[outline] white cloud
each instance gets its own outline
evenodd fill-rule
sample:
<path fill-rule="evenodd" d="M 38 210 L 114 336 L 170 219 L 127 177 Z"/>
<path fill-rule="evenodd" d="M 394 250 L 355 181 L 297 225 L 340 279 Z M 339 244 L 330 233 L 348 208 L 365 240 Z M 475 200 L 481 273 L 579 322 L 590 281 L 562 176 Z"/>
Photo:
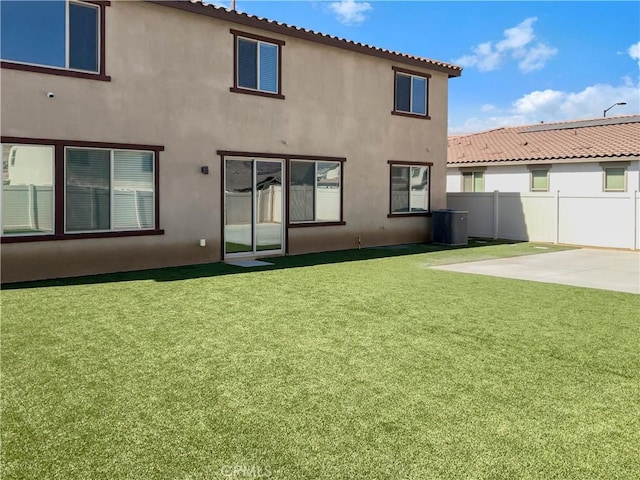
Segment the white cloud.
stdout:
<path fill-rule="evenodd" d="M 541 69 L 551 57 L 557 54 L 557 49 L 540 42 L 533 43 L 536 38 L 532 25 L 537 21 L 537 17 L 529 17 L 515 27 L 505 29 L 503 39 L 494 44 L 490 41 L 482 43 L 472 48 L 472 54 L 461 56 L 454 62 L 466 67 L 475 67 L 484 72 L 498 69 L 504 62 L 510 59 L 518 61 L 518 67 L 524 73 Z"/>
<path fill-rule="evenodd" d="M 518 65 L 520 70 L 524 73 L 529 73 L 529 72 L 542 69 L 545 65 L 547 61 L 557 53 L 557 49 L 553 48 L 541 43 L 538 43 L 532 47 L 523 51 L 522 54 L 514 52 L 514 57 L 520 59 Z"/>
<path fill-rule="evenodd" d="M 449 134 L 455 134 L 477 132 L 501 127 L 534 124 L 544 121 L 546 123 L 561 121 L 602 117 L 603 110 L 618 102 L 626 102 L 627 105 L 616 107 L 607 115 L 640 114 L 640 82 L 635 84 L 626 76 L 621 85 L 599 84 L 589 86 L 578 92 L 569 92 L 550 89 L 531 92 L 513 101 L 508 108 L 500 109 L 486 109 L 487 105 L 482 106 L 478 115 L 468 118 L 458 125 L 452 124 L 449 130 Z"/>
<path fill-rule="evenodd" d="M 337 17 L 340 22 L 346 25 L 358 25 L 364 22 L 366 18 L 365 12 L 371 11 L 373 7 L 367 2 L 357 2 L 354 0 L 340 0 L 329 4 L 329 8 Z"/>
<path fill-rule="evenodd" d="M 484 104 L 481 108 L 481 112 L 486 113 L 491 112 L 496 110 L 496 106 L 492 104 Z"/>
<path fill-rule="evenodd" d="M 640 41 L 635 44 L 631 45 L 628 50 L 628 54 L 630 55 L 632 59 L 636 60 L 638 63 L 639 69 L 640 67 Z"/>

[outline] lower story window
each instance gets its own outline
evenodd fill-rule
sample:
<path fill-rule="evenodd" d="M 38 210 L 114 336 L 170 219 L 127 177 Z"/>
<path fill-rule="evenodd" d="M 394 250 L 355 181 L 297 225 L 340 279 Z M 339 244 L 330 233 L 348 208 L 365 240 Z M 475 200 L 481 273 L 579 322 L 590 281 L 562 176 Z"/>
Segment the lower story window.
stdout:
<path fill-rule="evenodd" d="M 341 214 L 342 210 L 342 196 L 341 191 L 342 185 L 342 169 L 341 162 L 323 161 L 292 160 L 290 164 L 290 178 L 289 219 L 291 223 L 318 222 L 342 222 Z"/>
<path fill-rule="evenodd" d="M 3 144 L 2 149 L 2 235 L 45 235 L 54 233 L 54 147 L 45 145 L 31 145 Z"/>
<path fill-rule="evenodd" d="M 390 215 L 405 214 L 428 213 L 430 210 L 430 164 L 406 164 L 390 162 L 391 168 L 391 188 L 390 211 Z"/>
<path fill-rule="evenodd" d="M 110 144 L 25 139 L 35 143 L 7 142 L 2 144 L 2 164 L 1 221 L 3 237 L 29 237 L 52 236 L 56 238 L 72 238 L 78 234 L 105 235 L 135 234 L 139 231 L 158 229 L 158 200 L 157 183 L 158 153 L 164 148 L 127 145 L 122 148 L 110 148 Z"/>
<path fill-rule="evenodd" d="M 474 171 L 470 172 L 462 172 L 462 180 L 463 192 L 484 192 L 484 172 L 480 171 Z"/>
<path fill-rule="evenodd" d="M 66 148 L 65 164 L 65 232 L 112 231 L 150 229 L 154 227 L 154 153 L 148 152 L 94 149 Z"/>
<path fill-rule="evenodd" d="M 547 192 L 549 189 L 549 169 L 531 169 L 530 176 L 531 174 L 531 183 L 530 187 L 532 192 Z"/>
<path fill-rule="evenodd" d="M 626 167 L 604 167 L 604 191 L 615 191 L 622 192 L 626 191 Z"/>

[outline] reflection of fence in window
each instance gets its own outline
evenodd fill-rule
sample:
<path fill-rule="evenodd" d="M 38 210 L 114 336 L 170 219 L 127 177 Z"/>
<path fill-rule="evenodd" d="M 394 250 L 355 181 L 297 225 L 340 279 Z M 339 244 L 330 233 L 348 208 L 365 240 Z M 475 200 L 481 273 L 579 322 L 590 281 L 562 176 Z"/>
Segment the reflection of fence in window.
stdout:
<path fill-rule="evenodd" d="M 289 214 L 291 222 L 314 221 L 314 189 L 313 185 L 291 185 L 290 190 L 290 210 Z"/>
<path fill-rule="evenodd" d="M 148 190 L 120 190 L 116 189 L 114 192 L 114 229 L 144 229 L 153 227 L 153 219 L 154 199 L 153 192 Z"/>
<path fill-rule="evenodd" d="M 268 188 L 257 190 L 257 206 L 256 219 L 257 223 L 281 223 L 282 219 L 282 187 L 279 185 L 270 185 Z"/>
<path fill-rule="evenodd" d="M 67 185 L 65 203 L 66 201 L 66 230 L 70 232 L 78 232 L 96 230 L 110 230 L 110 193 L 108 188 L 100 187 L 90 187 Z"/>
<path fill-rule="evenodd" d="M 317 221 L 336 221 L 340 220 L 340 201 L 341 203 L 340 189 L 336 186 L 323 187 L 318 184 L 317 193 Z"/>
<path fill-rule="evenodd" d="M 282 187 L 279 185 L 273 185 L 256 191 L 257 206 L 256 217 L 256 223 L 280 223 L 282 220 Z M 249 224 L 252 222 L 252 203 L 253 199 L 251 191 L 245 192 L 232 192 L 226 191 L 226 225 L 234 224 L 238 225 Z"/>
<path fill-rule="evenodd" d="M 53 231 L 53 186 L 30 185 L 4 185 L 2 190 L 2 216 L 4 233 L 40 233 Z"/>

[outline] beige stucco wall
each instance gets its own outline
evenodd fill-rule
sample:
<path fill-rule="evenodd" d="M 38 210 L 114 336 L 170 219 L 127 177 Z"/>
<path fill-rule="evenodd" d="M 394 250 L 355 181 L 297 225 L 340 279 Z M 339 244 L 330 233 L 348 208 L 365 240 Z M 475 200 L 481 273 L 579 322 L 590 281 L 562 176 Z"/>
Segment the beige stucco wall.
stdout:
<path fill-rule="evenodd" d="M 2 69 L 1 129 L 4 136 L 162 145 L 166 148 L 160 157 L 160 226 L 166 233 L 160 236 L 2 244 L 2 278 L 3 282 L 216 261 L 220 260 L 221 204 L 220 159 L 216 150 L 248 151 L 346 157 L 344 180 L 344 226 L 289 229 L 289 252 L 295 253 L 357 247 L 357 236 L 365 246 L 430 240 L 429 218 L 387 218 L 389 199 L 389 159 L 433 162 L 431 191 L 432 209 L 444 208 L 447 120 L 447 74 L 430 70 L 429 120 L 392 116 L 394 74 L 391 61 L 250 28 L 145 2 L 113 2 L 107 10 L 107 74 L 112 77 L 111 83 Z M 282 90 L 286 101 L 229 92 L 233 82 L 233 38 L 230 27 L 287 41 L 282 53 Z M 199 173 L 202 165 L 210 166 L 210 176 Z M 207 238 L 207 247 L 199 247 L 200 238 Z M 47 98 L 46 92 L 55 92 L 55 98 Z"/>

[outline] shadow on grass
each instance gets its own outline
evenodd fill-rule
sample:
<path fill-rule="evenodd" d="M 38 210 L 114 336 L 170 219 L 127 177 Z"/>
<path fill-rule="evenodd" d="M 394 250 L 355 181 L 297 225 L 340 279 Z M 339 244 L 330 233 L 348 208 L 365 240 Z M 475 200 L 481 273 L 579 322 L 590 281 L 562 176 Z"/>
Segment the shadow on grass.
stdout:
<path fill-rule="evenodd" d="M 384 258 L 473 248 L 500 245 L 523 243 L 519 241 L 507 240 L 475 239 L 471 238 L 467 246 L 455 246 L 439 245 L 428 243 L 376 247 L 277 257 L 263 258 L 272 265 L 257 266 L 248 268 L 228 264 L 221 262 L 144 270 L 37 281 L 4 284 L 0 286 L 2 290 L 95 284 L 132 281 L 151 280 L 159 282 L 175 281 L 227 275 L 250 272 L 274 270 Z"/>

